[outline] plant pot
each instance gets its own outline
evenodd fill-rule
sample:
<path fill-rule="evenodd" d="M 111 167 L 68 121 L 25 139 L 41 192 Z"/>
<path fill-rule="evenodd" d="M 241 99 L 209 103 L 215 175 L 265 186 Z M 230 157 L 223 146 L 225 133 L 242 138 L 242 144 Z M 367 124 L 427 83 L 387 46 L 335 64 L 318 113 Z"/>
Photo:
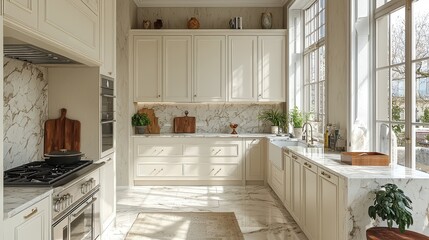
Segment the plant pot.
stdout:
<path fill-rule="evenodd" d="M 144 134 L 145 132 L 146 126 L 135 126 L 135 134 Z"/>
<path fill-rule="evenodd" d="M 293 131 L 293 135 L 296 137 L 294 138 L 301 139 L 302 139 L 302 128 L 294 128 Z"/>
<path fill-rule="evenodd" d="M 366 230 L 366 235 L 368 240 L 389 239 L 396 239 L 401 240 L 399 239 L 407 240 L 405 239 L 424 240 L 428 240 L 429 238 L 428 236 L 425 236 L 419 233 L 407 230 L 403 233 L 400 232 L 398 228 L 378 227 L 373 227 Z"/>
<path fill-rule="evenodd" d="M 279 129 L 279 127 L 277 126 L 271 126 L 271 133 L 273 134 L 277 134 Z"/>

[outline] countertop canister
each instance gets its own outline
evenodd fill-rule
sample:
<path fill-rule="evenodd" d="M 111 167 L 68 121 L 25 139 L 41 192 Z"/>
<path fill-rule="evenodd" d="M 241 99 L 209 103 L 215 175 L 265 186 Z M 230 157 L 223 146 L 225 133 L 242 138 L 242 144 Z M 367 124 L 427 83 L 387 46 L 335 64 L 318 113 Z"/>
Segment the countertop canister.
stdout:
<path fill-rule="evenodd" d="M 271 29 L 272 27 L 272 14 L 269 12 L 265 12 L 261 14 L 261 25 L 262 29 Z"/>

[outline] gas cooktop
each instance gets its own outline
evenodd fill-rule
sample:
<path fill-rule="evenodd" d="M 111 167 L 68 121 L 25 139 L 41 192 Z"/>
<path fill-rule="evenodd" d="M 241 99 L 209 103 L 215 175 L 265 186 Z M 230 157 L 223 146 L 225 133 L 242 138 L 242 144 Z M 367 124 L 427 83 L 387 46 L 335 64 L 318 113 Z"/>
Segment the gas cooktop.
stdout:
<path fill-rule="evenodd" d="M 35 161 L 8 170 L 4 172 L 4 186 L 53 186 L 57 184 L 54 184 L 65 178 L 92 164 L 92 161 L 80 161 L 74 164 L 70 165 L 50 165 L 43 161 Z"/>

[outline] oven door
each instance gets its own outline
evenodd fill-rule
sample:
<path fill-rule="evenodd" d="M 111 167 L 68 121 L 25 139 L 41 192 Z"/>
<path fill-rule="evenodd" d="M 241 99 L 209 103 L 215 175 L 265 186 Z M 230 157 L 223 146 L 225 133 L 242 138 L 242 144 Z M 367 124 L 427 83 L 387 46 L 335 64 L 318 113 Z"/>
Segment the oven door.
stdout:
<path fill-rule="evenodd" d="M 53 226 L 53 240 L 95 240 L 100 234 L 100 217 L 99 194 L 99 188 L 93 194 L 81 203 L 61 221 Z"/>
<path fill-rule="evenodd" d="M 115 120 L 111 120 L 113 121 L 105 121 L 101 122 L 101 134 L 102 132 L 101 141 L 101 146 L 102 152 L 104 155 L 113 152 L 114 146 L 114 134 Z"/>

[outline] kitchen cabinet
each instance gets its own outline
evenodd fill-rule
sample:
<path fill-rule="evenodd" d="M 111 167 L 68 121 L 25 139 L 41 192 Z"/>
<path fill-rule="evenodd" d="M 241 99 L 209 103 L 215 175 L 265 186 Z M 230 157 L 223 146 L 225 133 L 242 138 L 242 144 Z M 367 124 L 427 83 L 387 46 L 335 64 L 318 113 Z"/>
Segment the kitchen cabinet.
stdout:
<path fill-rule="evenodd" d="M 105 162 L 105 164 L 101 167 L 100 172 L 100 193 L 101 197 L 100 202 L 100 216 L 102 232 L 106 230 L 113 221 L 116 215 L 116 167 L 115 154 L 113 153 L 101 159 L 100 162 Z"/>
<path fill-rule="evenodd" d="M 162 37 L 158 36 L 136 36 L 133 40 L 133 49 L 130 51 L 133 59 L 132 62 L 132 71 L 134 82 L 134 102 L 157 102 L 162 101 L 161 95 L 162 89 Z"/>
<path fill-rule="evenodd" d="M 192 54 L 191 56 L 192 50 L 192 36 L 165 36 L 163 39 L 163 65 L 162 63 L 163 71 L 163 100 L 169 102 L 192 102 Z"/>
<path fill-rule="evenodd" d="M 299 223 L 301 222 L 301 211 L 302 197 L 301 199 L 302 183 L 301 181 L 302 177 L 302 173 L 301 171 L 302 167 L 302 163 L 301 158 L 300 158 L 294 154 L 292 154 L 292 209 L 291 213 L 295 220 Z"/>
<path fill-rule="evenodd" d="M 320 232 L 319 233 L 319 239 L 324 240 L 339 240 L 339 213 L 340 209 L 339 202 L 339 178 L 334 174 L 322 168 L 318 169 L 319 192 L 319 196 L 320 202 L 318 216 L 319 214 L 318 220 Z"/>
<path fill-rule="evenodd" d="M 37 29 L 38 21 L 38 0 L 4 0 L 4 18 L 12 21 L 16 23 L 30 28 Z"/>
<path fill-rule="evenodd" d="M 101 60 L 100 73 L 109 77 L 114 78 L 116 77 L 116 0 L 102 0 L 101 3 L 101 39 L 101 52 L 100 50 Z"/>
<path fill-rule="evenodd" d="M 12 217 L 5 220 L 4 225 L 4 230 L 3 235 L 4 239 L 13 240 L 26 240 L 30 239 L 35 240 L 45 240 L 51 238 L 51 212 L 50 208 L 51 204 L 51 196 L 45 198 L 19 213 Z"/>
<path fill-rule="evenodd" d="M 265 171 L 264 144 L 263 139 L 255 138 L 245 139 L 245 150 L 246 180 L 259 181 L 263 181 L 265 176 L 264 171 Z"/>
<path fill-rule="evenodd" d="M 272 101 L 285 102 L 285 68 L 286 70 L 285 61 L 285 36 L 260 36 L 258 39 L 258 65 L 259 69 L 258 76 L 258 101 Z"/>
<path fill-rule="evenodd" d="M 273 165 L 270 161 L 270 165 L 271 171 L 270 169 L 271 179 L 271 186 L 273 190 L 282 202 L 284 201 L 284 171 L 274 164 Z"/>
<path fill-rule="evenodd" d="M 226 59 L 225 55 L 226 47 L 226 41 L 225 36 L 194 36 L 194 59 L 193 63 L 194 71 L 194 87 L 193 98 L 194 102 L 199 102 L 226 101 Z"/>
<path fill-rule="evenodd" d="M 154 184 L 159 185 L 170 184 L 199 185 L 203 179 L 208 185 L 212 181 L 231 181 L 237 183 L 242 183 L 243 179 L 243 167 L 244 162 L 242 140 L 235 138 L 200 138 L 196 137 L 176 138 L 158 138 L 154 137 L 146 138 L 135 137 L 133 139 L 134 185 Z"/>
<path fill-rule="evenodd" d="M 283 156 L 284 160 L 284 200 L 283 202 L 286 208 L 290 211 L 291 211 L 292 197 L 292 170 L 292 153 L 288 150 L 286 149 Z"/>
<path fill-rule="evenodd" d="M 303 160 L 302 175 L 302 223 L 304 227 L 304 231 L 309 239 L 317 239 L 318 237 L 318 182 L 318 170 L 317 166 L 309 162 L 310 161 Z"/>
<path fill-rule="evenodd" d="M 228 85 L 229 83 L 228 92 L 228 101 L 232 102 L 249 101 L 257 101 L 257 50 L 258 41 L 257 40 L 257 36 L 229 36 L 228 41 Z"/>

